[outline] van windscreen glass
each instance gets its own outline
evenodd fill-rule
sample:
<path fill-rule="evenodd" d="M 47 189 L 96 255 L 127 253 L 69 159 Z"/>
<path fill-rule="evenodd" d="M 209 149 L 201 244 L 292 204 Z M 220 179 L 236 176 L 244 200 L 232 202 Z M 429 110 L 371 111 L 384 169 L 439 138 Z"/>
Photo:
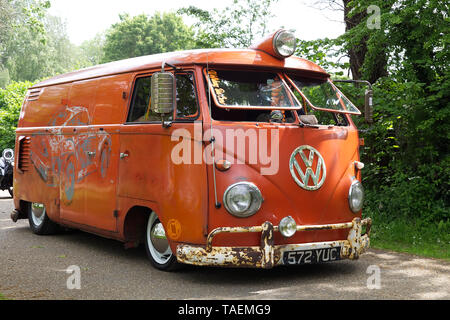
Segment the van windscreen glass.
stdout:
<path fill-rule="evenodd" d="M 220 107 L 230 109 L 263 109 L 267 110 L 282 109 L 299 109 L 300 105 L 288 87 L 278 74 L 269 72 L 236 71 L 226 70 L 208 70 L 206 73 L 209 80 L 210 89 L 216 104 Z"/>
<path fill-rule="evenodd" d="M 360 115 L 361 113 L 348 98 L 345 97 L 342 92 L 327 79 L 312 79 L 310 78 L 306 79 L 293 76 L 289 76 L 299 91 L 299 92 L 307 102 L 313 109 L 342 113 L 355 114 Z"/>

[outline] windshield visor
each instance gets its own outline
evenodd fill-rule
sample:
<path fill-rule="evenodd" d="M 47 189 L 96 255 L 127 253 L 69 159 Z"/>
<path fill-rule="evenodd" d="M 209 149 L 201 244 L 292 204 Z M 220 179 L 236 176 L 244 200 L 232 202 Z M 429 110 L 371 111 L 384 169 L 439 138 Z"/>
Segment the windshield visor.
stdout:
<path fill-rule="evenodd" d="M 293 77 L 288 79 L 301 96 L 302 96 L 311 108 L 318 110 L 341 113 L 360 115 L 361 113 L 355 105 L 347 98 L 344 95 L 330 80 L 326 79 L 321 80 L 317 79 L 308 79 Z"/>
<path fill-rule="evenodd" d="M 216 105 L 222 108 L 231 109 L 251 109 L 274 110 L 296 110 L 301 109 L 301 105 L 293 94 L 280 75 L 276 73 L 264 72 L 239 71 L 221 70 L 205 70 L 205 74 L 208 81 L 210 91 Z"/>

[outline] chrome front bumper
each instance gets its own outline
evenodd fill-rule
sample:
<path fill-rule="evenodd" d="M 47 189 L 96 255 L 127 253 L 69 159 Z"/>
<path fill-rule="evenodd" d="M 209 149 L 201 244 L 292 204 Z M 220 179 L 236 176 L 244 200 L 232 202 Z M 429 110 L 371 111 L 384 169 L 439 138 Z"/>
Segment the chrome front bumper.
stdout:
<path fill-rule="evenodd" d="M 370 218 L 362 220 L 356 217 L 352 222 L 335 224 L 297 226 L 297 232 L 319 230 L 350 229 L 347 240 L 281 245 L 274 245 L 274 240 L 273 233 L 278 231 L 278 227 L 269 222 L 265 222 L 261 226 L 247 227 L 228 227 L 218 228 L 212 231 L 208 236 L 206 246 L 197 246 L 181 244 L 177 246 L 177 260 L 182 263 L 203 266 L 223 266 L 246 267 L 264 268 L 269 269 L 279 265 L 283 265 L 283 252 L 296 251 L 340 247 L 340 257 L 355 260 L 369 248 L 370 244 L 370 230 L 372 221 Z M 248 232 L 261 232 L 261 243 L 259 247 L 213 247 L 212 243 L 214 236 L 220 233 L 245 233 Z M 362 235 L 362 226 L 366 226 L 366 232 Z"/>

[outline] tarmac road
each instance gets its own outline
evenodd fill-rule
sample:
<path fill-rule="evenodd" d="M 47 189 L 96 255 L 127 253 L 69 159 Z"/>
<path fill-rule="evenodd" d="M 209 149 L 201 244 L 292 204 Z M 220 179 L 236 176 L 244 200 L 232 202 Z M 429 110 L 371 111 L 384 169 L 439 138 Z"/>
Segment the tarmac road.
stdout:
<path fill-rule="evenodd" d="M 294 267 L 280 267 L 270 270 L 187 267 L 175 273 L 162 272 L 153 268 L 148 261 L 143 247 L 125 250 L 120 242 L 77 231 L 48 236 L 37 236 L 30 231 L 27 220 L 19 220 L 17 224 L 12 222 L 9 216 L 14 204 L 7 193 L 0 191 L 0 293 L 9 299 L 152 299 L 175 300 L 188 299 L 205 300 L 212 299 L 243 300 L 280 299 L 284 300 L 319 299 L 450 299 L 450 262 L 372 249 L 357 261 L 341 261 L 318 265 L 306 265 Z M 68 289 L 67 283 L 77 284 L 65 270 L 72 265 L 78 266 L 80 271 L 80 289 Z"/>

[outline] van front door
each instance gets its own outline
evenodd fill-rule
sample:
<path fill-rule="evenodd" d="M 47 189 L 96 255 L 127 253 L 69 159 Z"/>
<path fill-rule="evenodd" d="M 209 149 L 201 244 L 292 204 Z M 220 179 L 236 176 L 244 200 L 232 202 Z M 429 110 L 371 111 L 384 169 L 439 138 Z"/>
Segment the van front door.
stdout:
<path fill-rule="evenodd" d="M 119 185 L 118 189 L 119 203 L 123 198 L 125 203 L 137 203 L 145 205 L 156 213 L 165 227 L 172 224 L 176 226 L 177 232 L 168 232 L 168 237 L 175 241 L 181 239 L 193 243 L 202 241 L 203 237 L 202 223 L 206 214 L 207 205 L 202 194 L 206 194 L 206 169 L 202 161 L 195 161 L 194 150 L 202 151 L 202 124 L 198 108 L 197 95 L 193 74 L 189 73 L 177 75 L 177 111 L 166 120 L 174 121 L 170 128 L 163 128 L 160 116 L 152 113 L 150 109 L 151 99 L 150 92 L 151 74 L 136 76 L 127 122 L 120 129 Z M 198 228 L 188 227 L 196 223 Z M 130 208 L 119 208 L 125 210 Z"/>

